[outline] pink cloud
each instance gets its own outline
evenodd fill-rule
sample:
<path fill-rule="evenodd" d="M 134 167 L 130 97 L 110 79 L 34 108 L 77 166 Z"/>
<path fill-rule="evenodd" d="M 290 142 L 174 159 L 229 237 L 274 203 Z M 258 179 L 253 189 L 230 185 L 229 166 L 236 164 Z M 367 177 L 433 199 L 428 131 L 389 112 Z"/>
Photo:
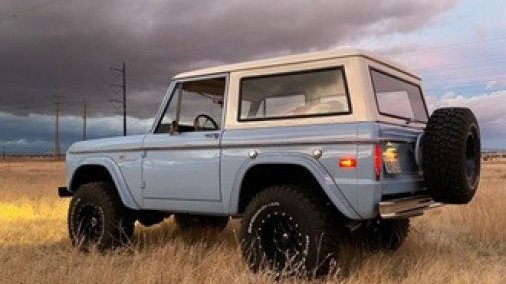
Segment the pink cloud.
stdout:
<path fill-rule="evenodd" d="M 471 97 L 465 97 L 451 92 L 445 93 L 441 98 L 431 97 L 427 97 L 427 101 L 430 112 L 441 107 L 468 107 L 474 112 L 479 122 L 482 135 L 482 138 L 485 142 L 490 139 L 495 140 L 504 140 L 506 143 L 506 90 L 503 90 Z"/>

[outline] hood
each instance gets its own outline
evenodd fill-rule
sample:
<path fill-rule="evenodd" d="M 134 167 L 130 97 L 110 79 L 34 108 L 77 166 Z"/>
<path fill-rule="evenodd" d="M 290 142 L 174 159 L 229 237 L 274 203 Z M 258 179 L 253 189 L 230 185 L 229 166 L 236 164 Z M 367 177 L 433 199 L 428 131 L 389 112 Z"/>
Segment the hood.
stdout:
<path fill-rule="evenodd" d="M 134 135 L 132 136 L 125 136 L 110 138 L 97 139 L 85 141 L 77 142 L 71 145 L 67 152 L 71 154 L 86 153 L 100 152 L 117 151 L 122 151 L 140 149 L 142 145 L 143 141 L 144 135 Z"/>

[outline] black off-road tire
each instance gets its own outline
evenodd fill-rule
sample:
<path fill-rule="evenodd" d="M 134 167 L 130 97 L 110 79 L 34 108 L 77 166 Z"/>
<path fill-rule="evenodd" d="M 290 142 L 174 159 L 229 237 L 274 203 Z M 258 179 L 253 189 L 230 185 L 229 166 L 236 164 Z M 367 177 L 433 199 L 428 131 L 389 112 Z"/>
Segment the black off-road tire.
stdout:
<path fill-rule="evenodd" d="M 161 223 L 166 218 L 170 217 L 170 214 L 165 212 L 150 210 L 144 210 L 136 212 L 135 213 L 136 220 L 144 226 L 148 227 L 151 226 Z"/>
<path fill-rule="evenodd" d="M 476 118 L 470 109 L 464 108 L 443 108 L 435 110 L 428 122 L 422 141 L 423 148 L 422 153 L 424 178 L 427 184 L 429 194 L 437 201 L 452 204 L 466 204 L 472 199 L 478 186 L 480 173 L 481 159 L 481 146 L 479 128 Z"/>
<path fill-rule="evenodd" d="M 202 215 L 184 214 L 180 213 L 174 215 L 176 225 L 183 231 L 204 230 L 223 231 L 226 227 L 228 223 L 230 218 L 227 216 L 212 216 Z"/>
<path fill-rule="evenodd" d="M 294 275 L 315 277 L 325 275 L 329 272 L 332 263 L 336 261 L 338 256 L 340 226 L 335 217 L 335 212 L 323 198 L 316 189 L 295 185 L 280 185 L 267 188 L 256 195 L 247 206 L 242 219 L 240 233 L 243 256 L 252 271 L 269 270 L 275 272 L 277 276 L 287 276 Z"/>
<path fill-rule="evenodd" d="M 408 235 L 410 228 L 410 223 L 409 219 L 395 219 L 391 220 L 378 220 L 365 227 L 365 231 L 360 232 L 364 234 L 365 239 L 367 247 L 373 251 L 394 251 L 400 248 L 403 243 Z"/>
<path fill-rule="evenodd" d="M 106 182 L 93 182 L 81 185 L 71 200 L 68 213 L 68 228 L 71 241 L 73 245 L 84 251 L 88 251 L 91 247 L 95 247 L 101 251 L 118 247 L 129 243 L 134 233 L 134 220 L 129 209 L 124 207 L 119 197 L 113 184 Z"/>

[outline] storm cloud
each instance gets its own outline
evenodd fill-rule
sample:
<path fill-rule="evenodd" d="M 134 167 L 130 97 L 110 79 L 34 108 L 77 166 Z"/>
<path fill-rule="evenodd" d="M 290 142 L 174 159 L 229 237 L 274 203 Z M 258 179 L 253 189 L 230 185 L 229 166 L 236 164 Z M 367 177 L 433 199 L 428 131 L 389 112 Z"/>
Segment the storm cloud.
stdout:
<path fill-rule="evenodd" d="M 171 77 L 177 73 L 193 69 L 257 58 L 316 50 L 321 50 L 371 41 L 382 44 L 378 49 L 400 51 L 420 42 L 406 42 L 406 46 L 390 45 L 389 38 L 408 38 L 440 24 L 441 18 L 458 5 L 459 0 L 425 1 L 329 1 L 321 0 L 309 1 L 295 0 L 289 1 L 245 0 L 209 1 L 113 0 L 109 1 L 45 0 L 34 1 L 0 0 L 0 143 L 7 145 L 43 145 L 50 150 L 54 123 L 53 95 L 61 96 L 63 104 L 62 129 L 63 146 L 81 138 L 81 123 L 82 101 L 86 97 L 89 107 L 89 138 L 121 135 L 120 105 L 112 101 L 121 99 L 119 90 L 109 85 L 121 79 L 108 68 L 119 67 L 124 60 L 128 69 L 128 93 L 129 133 L 142 133 L 148 128 L 165 92 Z M 483 105 L 493 104 L 504 97 L 504 93 L 498 93 L 501 82 L 494 84 L 495 89 L 475 99 L 459 96 L 459 92 L 451 96 L 433 96 L 435 88 L 439 93 L 449 82 L 434 81 L 429 73 L 429 94 L 434 106 L 453 104 L 468 105 L 476 110 L 484 125 L 483 132 L 496 145 L 502 145 L 506 130 L 494 131 L 492 125 L 497 125 L 497 118 L 491 119 L 485 114 Z M 426 57 L 405 54 L 414 64 L 400 56 L 393 57 L 423 70 L 429 65 L 449 60 L 453 54 L 441 55 L 439 60 L 433 49 Z M 449 77 L 443 71 L 438 77 Z"/>
<path fill-rule="evenodd" d="M 39 1 L 38 6 L 26 1 L 2 1 L 0 19 L 0 111 L 21 115 L 53 113 L 51 98 L 56 93 L 64 98 L 64 111 L 68 114 L 79 114 L 81 99 L 86 97 L 90 102 L 91 110 L 95 116 L 107 116 L 119 114 L 110 100 L 120 98 L 118 91 L 108 85 L 119 80 L 109 70 L 110 66 L 118 67 L 122 61 L 127 61 L 129 114 L 142 119 L 152 117 L 170 79 L 176 73 L 191 69 L 271 55 L 324 49 L 369 36 L 398 33 L 407 33 L 430 24 L 433 19 L 453 6 L 457 1 L 322 1 L 162 1 L 158 0 L 138 1 L 115 0 L 111 1 Z"/>

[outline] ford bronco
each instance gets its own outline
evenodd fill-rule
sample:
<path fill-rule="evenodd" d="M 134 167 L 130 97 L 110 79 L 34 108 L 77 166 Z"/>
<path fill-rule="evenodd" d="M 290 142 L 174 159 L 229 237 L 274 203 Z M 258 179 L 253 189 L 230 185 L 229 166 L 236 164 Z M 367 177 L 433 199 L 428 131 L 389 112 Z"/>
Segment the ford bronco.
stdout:
<path fill-rule="evenodd" d="M 409 232 L 409 218 L 444 204 L 466 204 L 472 199 L 478 186 L 480 171 L 480 140 L 478 123 L 472 112 L 465 108 L 444 108 L 435 110 L 429 117 L 418 74 L 387 59 L 359 50 L 340 50 L 288 56 L 209 68 L 180 74 L 174 77 L 151 128 L 146 134 L 81 142 L 72 145 L 67 154 L 67 185 L 58 189 L 61 197 L 71 196 L 68 217 L 68 228 L 72 244 L 85 250 L 93 246 L 103 250 L 127 244 L 134 234 L 135 221 L 148 227 L 172 216 L 181 230 L 195 230 L 200 228 L 225 229 L 230 217 L 241 217 L 240 239 L 244 258 L 251 270 L 292 271 L 325 274 L 337 259 L 344 236 L 363 240 L 378 249 L 396 250 Z"/>

